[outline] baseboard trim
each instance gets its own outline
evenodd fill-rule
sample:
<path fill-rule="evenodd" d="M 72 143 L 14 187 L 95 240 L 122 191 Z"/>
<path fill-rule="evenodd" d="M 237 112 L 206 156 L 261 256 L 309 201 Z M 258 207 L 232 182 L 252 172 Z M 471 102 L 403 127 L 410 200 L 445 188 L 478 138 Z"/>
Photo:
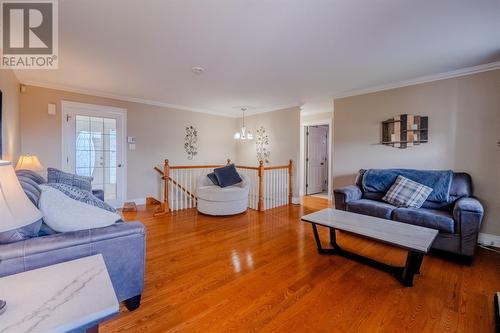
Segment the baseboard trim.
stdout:
<path fill-rule="evenodd" d="M 489 246 L 499 247 L 500 249 L 500 236 L 496 235 L 483 233 L 479 233 L 478 243 L 482 245 Z"/>
<path fill-rule="evenodd" d="M 138 198 L 134 199 L 130 199 L 126 201 L 132 201 L 137 205 L 145 205 L 146 203 L 146 198 Z"/>

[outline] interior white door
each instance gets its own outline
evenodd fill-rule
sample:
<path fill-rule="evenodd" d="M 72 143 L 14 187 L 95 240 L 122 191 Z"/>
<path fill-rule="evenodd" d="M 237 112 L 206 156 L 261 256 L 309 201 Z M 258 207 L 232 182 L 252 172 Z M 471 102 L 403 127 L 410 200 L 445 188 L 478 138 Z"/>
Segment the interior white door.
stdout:
<path fill-rule="evenodd" d="M 307 148 L 306 167 L 307 171 L 306 190 L 306 195 L 319 193 L 326 189 L 327 185 L 327 179 L 328 169 L 327 165 L 328 159 L 328 126 L 308 126 L 306 134 L 307 138 Z"/>
<path fill-rule="evenodd" d="M 126 186 L 126 177 L 124 161 L 126 160 L 125 135 L 126 109 L 71 102 L 62 102 L 63 128 L 63 170 L 85 176 L 93 177 L 92 186 L 94 190 L 99 189 L 104 191 L 104 197 L 106 202 L 116 207 L 120 207 L 125 200 Z"/>

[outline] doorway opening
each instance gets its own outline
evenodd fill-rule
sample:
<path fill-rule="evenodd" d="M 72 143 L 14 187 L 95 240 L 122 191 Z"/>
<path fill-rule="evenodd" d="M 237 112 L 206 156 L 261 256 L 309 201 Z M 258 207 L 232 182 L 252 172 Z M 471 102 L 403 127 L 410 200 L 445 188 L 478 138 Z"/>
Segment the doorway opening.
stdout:
<path fill-rule="evenodd" d="M 305 137 L 305 189 L 304 194 L 307 196 L 314 196 L 326 199 L 330 199 L 329 178 L 329 169 L 330 133 L 330 124 L 323 124 L 321 125 L 310 125 L 304 127 Z"/>

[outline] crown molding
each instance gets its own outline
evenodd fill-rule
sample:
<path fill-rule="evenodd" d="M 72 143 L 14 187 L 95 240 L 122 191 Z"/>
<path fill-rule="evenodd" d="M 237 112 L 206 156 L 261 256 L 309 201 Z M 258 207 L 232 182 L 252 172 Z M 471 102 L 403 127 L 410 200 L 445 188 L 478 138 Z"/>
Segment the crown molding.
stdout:
<path fill-rule="evenodd" d="M 127 102 L 149 105 L 193 112 L 202 113 L 226 117 L 233 118 L 238 118 L 239 116 L 214 111 L 206 109 L 191 108 L 186 106 L 173 104 L 152 100 L 115 94 L 94 90 L 79 88 L 68 86 L 27 80 L 19 82 L 25 85 L 57 90 L 68 92 L 81 94 L 104 98 L 112 99 Z"/>
<path fill-rule="evenodd" d="M 469 75 L 490 71 L 500 69 L 500 61 L 484 64 L 436 74 L 421 77 L 413 79 L 396 82 L 377 86 L 337 93 L 333 95 L 333 99 L 337 99 L 361 95 L 383 91 L 393 89 L 415 85 L 436 81 Z"/>
<path fill-rule="evenodd" d="M 96 90 L 77 88 L 69 86 L 28 80 L 22 81 L 18 79 L 20 83 L 28 86 L 32 86 L 69 92 L 122 101 L 148 105 L 174 109 L 220 116 L 231 118 L 241 118 L 241 114 L 229 114 L 206 109 L 193 108 L 182 105 L 172 104 L 158 101 L 108 93 Z M 298 103 L 293 104 L 279 105 L 276 106 L 260 108 L 251 112 L 247 112 L 247 116 L 249 116 L 291 108 L 302 106 Z"/>

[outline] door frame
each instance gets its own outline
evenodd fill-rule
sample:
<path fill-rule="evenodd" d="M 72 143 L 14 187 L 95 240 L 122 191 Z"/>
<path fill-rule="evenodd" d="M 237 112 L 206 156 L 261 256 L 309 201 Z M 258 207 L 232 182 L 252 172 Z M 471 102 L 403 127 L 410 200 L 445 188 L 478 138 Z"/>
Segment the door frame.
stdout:
<path fill-rule="evenodd" d="M 304 181 L 305 185 L 304 190 L 304 195 L 313 195 L 317 193 L 308 194 L 308 185 L 310 185 L 309 177 L 310 161 L 309 159 L 310 135 L 308 135 L 310 128 L 317 128 L 321 126 L 328 126 L 325 124 L 321 125 L 304 125 L 304 132 L 305 133 L 304 140 L 304 177 L 305 177 Z M 328 190 L 328 171 L 330 167 L 328 159 L 328 155 L 330 151 L 330 140 L 329 133 L 327 133 L 326 151 L 327 155 L 326 159 L 326 168 L 327 174 L 326 174 L 327 188 Z M 318 193 L 323 193 L 323 190 L 322 190 Z M 324 184 L 323 182 L 322 189 Z M 329 131 L 329 126 L 328 129 Z"/>
<path fill-rule="evenodd" d="M 333 183 L 332 174 L 333 176 L 332 167 L 332 161 L 333 137 L 332 139 L 333 131 L 332 127 L 333 123 L 333 118 L 326 118 L 313 121 L 301 122 L 300 127 L 300 148 L 301 152 L 300 156 L 301 160 L 300 167 L 300 187 L 299 192 L 301 197 L 305 195 L 306 191 L 306 178 L 307 178 L 305 173 L 306 169 L 307 147 L 305 146 L 307 142 L 305 137 L 306 135 L 306 128 L 309 126 L 328 125 L 329 129 L 328 134 L 328 173 L 328 194 L 329 200 L 333 200 Z"/>
<path fill-rule="evenodd" d="M 122 167 L 116 171 L 121 173 L 122 184 L 120 193 L 121 201 L 117 201 L 117 206 L 121 207 L 126 200 L 127 202 L 127 140 L 127 109 L 123 108 L 101 105 L 62 100 L 61 103 L 61 161 L 62 171 L 73 172 L 72 170 L 68 170 L 66 160 L 69 149 L 68 144 L 65 140 L 68 131 L 68 127 L 66 124 L 66 119 L 67 113 L 66 108 L 81 108 L 90 113 L 95 113 L 96 117 L 102 117 L 102 113 L 106 113 L 115 115 L 121 117 L 123 130 L 121 137 L 122 147 L 121 151 L 122 157 Z"/>

